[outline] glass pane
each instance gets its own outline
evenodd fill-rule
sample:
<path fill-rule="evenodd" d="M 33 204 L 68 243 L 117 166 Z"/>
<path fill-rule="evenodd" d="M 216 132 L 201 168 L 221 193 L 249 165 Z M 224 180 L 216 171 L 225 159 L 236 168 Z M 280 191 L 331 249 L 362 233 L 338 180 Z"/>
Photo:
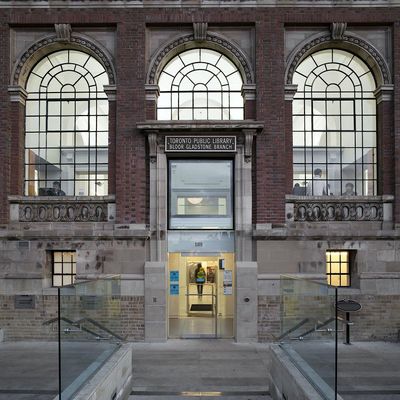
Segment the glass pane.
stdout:
<path fill-rule="evenodd" d="M 73 163 L 89 163 L 88 147 L 99 146 L 108 147 L 108 102 L 102 89 L 102 85 L 108 83 L 108 78 L 104 68 L 96 59 L 87 54 L 70 50 L 63 50 L 51 54 L 36 65 L 28 79 L 28 99 L 35 91 L 39 91 L 39 84 L 48 85 L 48 90 L 40 93 L 41 102 L 28 100 L 27 105 L 26 127 L 27 133 L 25 141 L 27 147 L 34 150 L 25 154 L 26 172 L 26 179 L 35 180 L 35 171 L 27 165 L 42 163 L 45 167 L 36 169 L 37 177 L 47 181 L 40 183 L 41 193 L 52 187 L 52 181 L 59 181 L 65 194 L 76 194 L 74 180 L 76 179 Z M 33 182 L 25 185 L 27 193 L 31 194 L 38 193 L 39 187 L 35 187 Z M 96 171 L 96 163 L 101 162 L 103 171 L 108 157 L 96 157 L 92 162 Z M 86 187 L 82 191 L 88 193 L 90 188 Z M 97 140 L 97 133 L 98 129 L 102 129 Z M 43 79 L 38 80 L 36 75 L 40 75 Z M 89 125 L 89 104 L 90 106 L 90 128 Z M 94 174 L 93 181 L 95 182 L 97 178 Z M 88 100 L 89 92 L 92 100 Z"/>
<path fill-rule="evenodd" d="M 53 286 L 57 287 L 62 286 L 62 276 L 60 275 L 54 275 L 53 278 Z"/>
<path fill-rule="evenodd" d="M 226 228 L 231 227 L 233 222 L 232 213 L 232 161 L 228 160 L 191 161 L 187 160 L 171 160 L 170 163 L 170 224 L 171 228 L 186 228 L 209 229 Z"/>
<path fill-rule="evenodd" d="M 112 355 L 120 348 L 123 337 L 121 321 L 121 286 L 119 278 L 99 279 L 93 281 L 78 283 L 59 289 L 60 305 L 61 340 L 60 344 L 61 352 L 61 399 L 72 399 L 71 394 L 80 389 L 91 375 L 97 372 Z M 73 284 L 73 276 L 64 276 L 64 284 Z M 76 357 L 77 353 L 81 357 Z"/>
<path fill-rule="evenodd" d="M 157 119 L 186 119 L 243 119 L 243 99 L 241 95 L 242 79 L 235 65 L 225 56 L 213 50 L 207 49 L 192 49 L 179 54 L 166 65 L 160 76 L 158 83 L 161 92 L 159 97 L 157 106 L 158 110 Z M 170 94 L 179 90 L 179 102 Z M 221 99 L 222 92 L 231 93 L 228 97 Z M 221 110 L 222 104 L 225 110 Z"/>
<path fill-rule="evenodd" d="M 293 142 L 294 150 L 293 155 L 294 163 L 305 163 L 304 168 L 309 171 L 319 167 L 324 175 L 326 169 L 331 194 L 339 195 L 346 192 L 345 184 L 350 181 L 353 186 L 353 190 L 348 189 L 346 193 L 360 193 L 355 181 L 356 169 L 354 163 L 362 163 L 375 166 L 368 169 L 367 176 L 375 176 L 376 164 L 376 104 L 374 92 L 375 86 L 371 72 L 366 64 L 355 55 L 342 50 L 334 49 L 327 49 L 312 54 L 300 63 L 294 75 L 294 83 L 300 84 L 293 103 Z M 300 158 L 296 148 L 306 146 L 304 157 Z M 363 193 L 375 190 L 375 185 L 361 188 Z M 297 174 L 296 165 L 294 165 L 294 177 L 298 182 L 301 178 Z M 309 172 L 305 179 L 309 181 L 312 177 Z M 365 180 L 362 171 L 361 178 Z M 321 194 L 321 189 L 316 191 Z M 357 176 L 361 175 L 358 170 Z"/>
<path fill-rule="evenodd" d="M 303 375 L 310 383 L 319 387 L 323 382 L 327 385 L 324 389 L 324 398 L 334 399 L 335 377 L 335 307 L 337 300 L 337 289 L 324 284 L 303 279 L 299 279 L 289 276 L 282 276 L 280 283 L 282 316 L 281 325 L 281 334 L 279 338 L 281 348 L 300 370 Z"/>

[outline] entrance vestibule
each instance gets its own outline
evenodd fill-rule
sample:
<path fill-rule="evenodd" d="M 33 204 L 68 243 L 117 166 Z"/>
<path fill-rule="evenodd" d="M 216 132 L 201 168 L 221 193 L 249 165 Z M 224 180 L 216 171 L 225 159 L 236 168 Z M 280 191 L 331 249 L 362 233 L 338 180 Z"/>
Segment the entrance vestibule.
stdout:
<path fill-rule="evenodd" d="M 168 292 L 169 338 L 195 338 L 199 337 L 232 338 L 234 334 L 234 304 L 235 266 L 234 253 L 209 253 L 199 254 L 176 252 L 169 252 L 168 257 Z M 196 281 L 196 272 L 199 268 L 203 268 L 205 277 L 203 284 Z"/>

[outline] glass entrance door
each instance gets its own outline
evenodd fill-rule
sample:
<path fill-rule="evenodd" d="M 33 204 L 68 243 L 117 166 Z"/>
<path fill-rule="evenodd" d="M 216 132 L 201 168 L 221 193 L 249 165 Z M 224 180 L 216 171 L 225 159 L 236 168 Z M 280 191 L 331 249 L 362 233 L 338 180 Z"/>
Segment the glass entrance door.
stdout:
<path fill-rule="evenodd" d="M 234 253 L 229 253 L 189 255 L 177 253 L 169 253 L 168 267 L 169 301 L 169 338 L 233 338 L 234 296 L 233 288 L 234 266 Z"/>

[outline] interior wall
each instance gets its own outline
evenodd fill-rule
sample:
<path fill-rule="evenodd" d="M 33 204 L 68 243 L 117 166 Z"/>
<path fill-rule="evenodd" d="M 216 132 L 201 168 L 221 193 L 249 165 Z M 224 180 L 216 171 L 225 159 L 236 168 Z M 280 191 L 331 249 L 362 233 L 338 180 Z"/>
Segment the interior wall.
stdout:
<path fill-rule="evenodd" d="M 169 318 L 181 318 L 187 316 L 187 300 L 186 295 L 189 276 L 188 269 L 189 264 L 201 262 L 203 267 L 207 273 L 207 268 L 215 268 L 215 286 L 217 287 L 218 301 L 218 308 L 217 312 L 219 317 L 233 317 L 234 313 L 235 264 L 234 253 L 221 253 L 220 256 L 204 256 L 200 255 L 192 256 L 182 256 L 181 253 L 169 253 L 168 258 L 168 283 L 171 284 L 170 280 L 170 271 L 178 271 L 179 275 L 179 295 L 173 295 L 169 294 Z M 225 259 L 225 270 L 232 270 L 232 295 L 224 294 L 223 279 L 224 281 L 224 270 L 219 270 L 218 265 L 219 259 Z M 205 300 L 209 291 L 205 284 L 203 295 Z M 190 292 L 192 294 L 196 287 L 194 284 Z M 189 296 L 191 298 L 196 296 Z"/>

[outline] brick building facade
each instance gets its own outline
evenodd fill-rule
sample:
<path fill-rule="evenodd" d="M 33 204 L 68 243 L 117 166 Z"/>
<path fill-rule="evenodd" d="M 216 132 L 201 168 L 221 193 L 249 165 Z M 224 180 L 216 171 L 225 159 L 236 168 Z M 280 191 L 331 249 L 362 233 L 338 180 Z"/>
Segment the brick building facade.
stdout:
<path fill-rule="evenodd" d="M 142 1 L 3 1 L 0 5 L 0 166 L 0 326 L 7 340 L 42 337 L 38 320 L 54 317 L 56 290 L 53 286 L 54 252 L 75 252 L 77 279 L 84 280 L 112 274 L 121 275 L 125 332 L 130 340 L 164 341 L 169 337 L 186 337 L 180 330 L 172 332 L 172 321 L 198 317 L 179 296 L 197 297 L 189 268 L 199 261 L 209 269 L 209 287 L 219 304 L 211 313 L 230 319 L 230 327 L 210 334 L 245 341 L 267 341 L 277 339 L 281 330 L 280 274 L 325 280 L 327 271 L 326 251 L 334 250 L 348 253 L 351 285 L 340 289 L 342 296 L 358 299 L 365 307 L 356 317 L 356 333 L 360 339 L 394 339 L 399 331 L 400 261 L 400 118 L 396 111 L 399 103 L 400 39 L 400 2 L 377 1 L 372 8 L 368 2 L 246 1 L 180 1 L 163 6 L 159 1 Z M 87 161 L 88 172 L 78 171 L 78 154 L 87 143 L 79 147 L 73 138 L 74 178 L 65 178 L 62 161 L 50 162 L 51 149 L 57 149 L 59 158 L 65 154 L 63 138 L 58 146 L 31 145 L 27 138 L 32 131 L 32 141 L 50 140 L 50 133 L 63 135 L 63 114 L 59 111 L 60 129 L 51 131 L 51 95 L 42 98 L 46 70 L 35 96 L 34 79 L 47 56 L 70 51 L 83 54 L 101 65 L 107 80 L 98 103 L 107 100 L 107 144 L 96 141 L 96 161 Z M 224 56 L 241 78 L 242 118 L 232 118 L 233 111 L 210 102 L 202 108 L 192 98 L 191 117 L 177 117 L 171 104 L 171 118 L 160 118 L 161 74 L 176 57 L 201 48 Z M 370 73 L 374 86 L 370 99 L 366 94 L 343 97 L 305 97 L 305 101 L 340 101 L 340 113 L 305 111 L 297 112 L 293 102 L 301 99 L 298 77 L 300 65 L 319 52 L 332 51 L 331 65 L 335 64 L 335 54 L 358 59 L 359 79 Z M 228 204 L 217 194 L 218 206 L 207 206 L 221 217 L 223 207 L 232 208 L 227 224 L 208 220 L 195 226 L 180 217 L 187 211 L 199 215 L 194 206 L 205 197 L 203 192 L 188 188 L 176 214 L 172 213 L 174 174 L 183 162 L 200 162 L 226 161 L 231 173 Z M 168 141 L 181 138 L 233 138 L 234 146 L 227 150 L 182 147 L 185 151 L 167 149 Z M 340 119 L 340 144 L 330 146 L 325 138 L 323 162 L 316 150 L 315 134 L 330 136 L 329 117 Z M 330 193 L 305 193 L 317 165 L 323 166 L 324 182 L 331 187 Z M 35 311 L 19 316 L 13 298 L 19 295 L 33 295 L 36 299 Z M 356 195 L 347 196 L 343 194 L 353 162 Z M 331 147 L 341 152 L 334 178 L 330 178 Z M 85 112 L 78 114 L 79 97 L 74 97 L 74 135 Z M 197 113 L 213 110 L 221 111 L 222 118 L 192 117 Z M 49 187 L 53 180 L 60 181 L 64 196 L 54 196 Z M 179 271 L 179 294 L 173 293 L 171 272 Z M 346 146 L 343 132 L 354 131 L 354 144 Z M 20 321 L 32 318 L 34 329 L 22 330 Z M 96 110 L 96 134 L 99 138 L 102 113 Z M 365 131 L 377 133 L 370 148 Z M 35 110 L 36 103 L 46 111 L 27 112 L 29 103 Z M 301 146 L 295 140 L 299 131 L 306 138 Z M 347 102 L 354 101 L 354 112 L 346 112 Z M 345 73 L 354 81 L 357 68 Z M 348 129 L 344 126 L 350 114 L 353 127 Z M 72 56 L 60 68 L 69 70 Z M 296 194 L 293 189 L 297 180 L 302 191 Z M 351 62 L 336 69 L 344 73 Z M 346 153 L 356 154 L 347 164 Z M 105 148 L 107 162 L 100 161 Z M 299 130 L 296 117 L 304 122 Z M 51 69 L 58 67 L 49 57 Z M 42 179 L 40 167 L 48 171 Z M 363 106 L 356 112 L 358 98 Z M 367 112 L 367 100 L 373 110 Z"/>

